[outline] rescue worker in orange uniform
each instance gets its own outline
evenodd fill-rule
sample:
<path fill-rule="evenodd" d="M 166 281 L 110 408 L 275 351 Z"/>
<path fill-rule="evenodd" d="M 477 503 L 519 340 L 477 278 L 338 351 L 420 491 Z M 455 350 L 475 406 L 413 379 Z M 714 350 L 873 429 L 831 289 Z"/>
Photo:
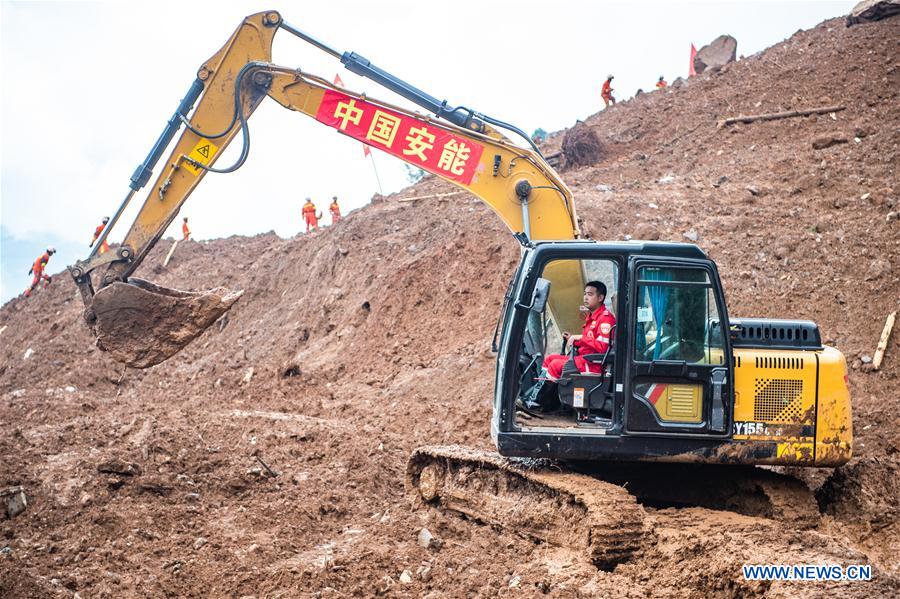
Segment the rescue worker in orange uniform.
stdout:
<path fill-rule="evenodd" d="M 89 245 L 89 247 L 93 247 L 105 228 L 105 227 L 109 220 L 109 217 L 103 217 L 102 224 L 96 227 L 92 241 Z M 100 246 L 99 250 L 99 254 L 102 254 L 109 250 L 109 247 L 105 239 Z"/>
<path fill-rule="evenodd" d="M 340 210 L 336 196 L 333 196 L 333 200 L 329 207 L 330 215 L 331 213 L 332 225 L 333 225 L 340 220 L 341 216 Z"/>
<path fill-rule="evenodd" d="M 611 87 L 611 83 L 613 79 L 613 75 L 608 75 L 601 89 L 601 96 L 605 103 L 605 107 L 609 107 L 612 103 L 613 106 L 616 102 L 616 101 L 612 94 L 613 90 Z"/>
<path fill-rule="evenodd" d="M 308 196 L 305 203 L 302 208 L 302 215 L 306 223 L 306 232 L 309 233 L 311 229 L 316 230 L 318 226 L 318 218 L 315 206 Z"/>
<path fill-rule="evenodd" d="M 36 259 L 28 274 L 33 274 L 34 278 L 30 286 L 25 292 L 25 296 L 29 297 L 34 289 L 35 289 L 42 279 L 46 281 L 45 287 L 51 283 L 51 277 L 43 273 L 48 263 L 51 256 L 57 251 L 52 246 L 47 248 L 46 252 Z"/>
<path fill-rule="evenodd" d="M 574 362 L 580 372 L 601 373 L 600 365 L 587 362 L 583 356 L 590 354 L 603 354 L 607 352 L 611 343 L 613 330 L 616 324 L 616 318 L 604 305 L 607 289 L 604 283 L 597 281 L 589 281 L 584 288 L 583 304 L 580 308 L 586 319 L 581 334 L 575 335 L 568 332 L 563 333 L 564 339 L 573 344 L 576 351 Z M 538 398 L 543 390 L 544 384 L 548 382 L 555 383 L 561 375 L 563 368 L 570 358 L 566 355 L 552 354 L 545 357 L 542 366 L 542 372 L 538 378 L 538 382 L 528 391 L 522 403 L 526 409 L 541 409 Z"/>
<path fill-rule="evenodd" d="M 190 230 L 188 226 L 188 217 L 184 217 L 182 227 L 183 239 L 184 241 L 189 240 L 190 234 Z"/>
<path fill-rule="evenodd" d="M 667 87 L 668 85 L 663 76 L 660 76 L 657 83 L 656 84 L 656 88 L 659 89 L 663 89 Z"/>

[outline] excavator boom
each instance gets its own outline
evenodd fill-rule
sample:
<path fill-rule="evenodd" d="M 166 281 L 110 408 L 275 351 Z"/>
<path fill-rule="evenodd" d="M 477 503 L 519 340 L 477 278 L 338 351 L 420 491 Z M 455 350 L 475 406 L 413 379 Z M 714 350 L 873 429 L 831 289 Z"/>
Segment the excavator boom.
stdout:
<path fill-rule="evenodd" d="M 150 180 L 154 166 L 179 129 L 185 127 L 151 186 L 132 226 L 116 251 L 92 255 L 69 268 L 86 304 L 85 317 L 97 336 L 99 344 L 118 360 L 136 367 L 152 366 L 175 354 L 232 306 L 239 296 L 221 288 L 200 295 L 141 285 L 123 287 L 177 215 L 183 204 L 208 173 L 231 173 L 246 161 L 250 141 L 248 119 L 267 95 L 283 106 L 453 183 L 488 203 L 513 232 L 522 232 L 529 240 L 567 240 L 581 236 L 570 190 L 533 145 L 525 149 L 509 141 L 495 126 L 525 136 L 515 127 L 465 108 L 453 108 L 375 66 L 356 53 L 341 53 L 284 22 L 278 12 L 270 11 L 248 16 L 221 49 L 201 66 L 193 83 L 145 161 L 132 175 L 129 192 L 96 246 L 102 244 L 137 191 Z M 323 78 L 270 63 L 273 37 L 282 28 L 340 59 L 349 70 L 370 78 L 436 114 L 432 117 L 340 89 Z M 582 275 L 577 269 L 563 266 L 547 276 L 556 284 L 555 303 L 576 302 L 581 293 Z M 236 163 L 225 168 L 215 166 L 226 147 L 240 135 L 243 149 Z M 121 327 L 123 318 L 153 324 L 153 335 L 140 334 L 140 327 Z M 560 308 L 558 317 L 574 328 L 579 324 Z M 96 295 L 91 274 L 97 272 L 99 277 Z M 174 307 L 190 301 L 183 310 Z"/>

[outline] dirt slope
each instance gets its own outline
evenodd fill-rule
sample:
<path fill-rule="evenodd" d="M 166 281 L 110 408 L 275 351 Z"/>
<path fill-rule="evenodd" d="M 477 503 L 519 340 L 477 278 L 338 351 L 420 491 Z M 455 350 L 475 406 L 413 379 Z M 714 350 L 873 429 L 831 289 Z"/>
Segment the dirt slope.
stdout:
<path fill-rule="evenodd" d="M 74 286 L 62 276 L 30 300 L 12 299 L 0 311 L 0 481 L 0 486 L 24 485 L 30 509 L 1 525 L 0 592 L 4 596 L 373 596 L 578 596 L 610 594 L 632 596 L 886 596 L 900 592 L 895 501 L 900 481 L 900 428 L 893 405 L 900 371 L 900 335 L 894 335 L 881 372 L 868 372 L 858 358 L 872 354 L 885 317 L 900 304 L 900 223 L 887 215 L 900 209 L 897 185 L 900 18 L 846 29 L 836 19 L 680 88 L 645 95 L 588 118 L 609 152 L 602 163 L 565 172 L 588 230 L 597 238 L 696 239 L 719 262 L 732 316 L 811 318 L 855 366 L 851 374 L 858 462 L 821 487 L 822 523 L 813 530 L 795 531 L 768 520 L 699 508 L 648 508 L 655 532 L 642 557 L 609 573 L 595 571 L 578 557 L 467 521 L 413 508 L 403 491 L 403 469 L 409 449 L 424 443 L 457 443 L 487 448 L 494 362 L 488 348 L 503 291 L 518 257 L 517 246 L 490 211 L 468 195 L 415 202 L 380 201 L 317 234 L 284 240 L 271 234 L 180 245 L 167 270 L 160 266 L 169 242 L 161 243 L 139 274 L 164 285 L 195 289 L 223 285 L 247 291 L 226 319 L 173 359 L 146 371 L 123 371 L 91 344 Z M 753 583 L 741 578 L 741 563 L 873 563 L 876 579 L 867 583 Z M 829 104 L 845 105 L 846 110 L 829 115 L 716 129 L 720 117 Z M 402 197 L 447 191 L 451 187 L 429 177 Z M 440 548 L 422 549 L 415 538 L 424 526 L 442 541 Z M 821 136 L 845 136 L 848 142 L 815 151 L 811 143 Z M 817 486 L 829 472 L 804 473 Z"/>

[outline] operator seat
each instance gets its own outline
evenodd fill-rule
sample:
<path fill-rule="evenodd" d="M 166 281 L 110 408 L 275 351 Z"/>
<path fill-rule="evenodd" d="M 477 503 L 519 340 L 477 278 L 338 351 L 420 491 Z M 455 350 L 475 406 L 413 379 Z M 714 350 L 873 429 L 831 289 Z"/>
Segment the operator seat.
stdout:
<path fill-rule="evenodd" d="M 613 396 L 612 392 L 615 355 L 615 324 L 610 331 L 610 343 L 606 353 L 589 354 L 582 356 L 587 362 L 600 366 L 600 373 L 580 372 L 574 361 L 575 351 L 574 345 L 570 350 L 570 358 L 562 370 L 561 375 L 557 383 L 558 395 L 560 403 L 574 409 L 577 422 L 588 423 L 611 420 L 612 416 Z"/>

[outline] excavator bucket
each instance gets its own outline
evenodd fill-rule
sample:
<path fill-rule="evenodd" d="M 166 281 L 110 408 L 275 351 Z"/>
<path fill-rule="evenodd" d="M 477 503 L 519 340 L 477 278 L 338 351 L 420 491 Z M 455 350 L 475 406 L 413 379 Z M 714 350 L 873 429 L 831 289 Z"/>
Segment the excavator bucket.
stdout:
<path fill-rule="evenodd" d="M 94 296 L 91 310 L 97 318 L 92 325 L 98 347 L 110 353 L 116 361 L 135 368 L 145 368 L 161 363 L 178 352 L 200 335 L 228 310 L 242 296 L 243 292 L 219 288 L 201 292 L 190 292 L 162 287 L 140 279 L 131 278 L 128 283 L 116 282 L 98 291 Z"/>

